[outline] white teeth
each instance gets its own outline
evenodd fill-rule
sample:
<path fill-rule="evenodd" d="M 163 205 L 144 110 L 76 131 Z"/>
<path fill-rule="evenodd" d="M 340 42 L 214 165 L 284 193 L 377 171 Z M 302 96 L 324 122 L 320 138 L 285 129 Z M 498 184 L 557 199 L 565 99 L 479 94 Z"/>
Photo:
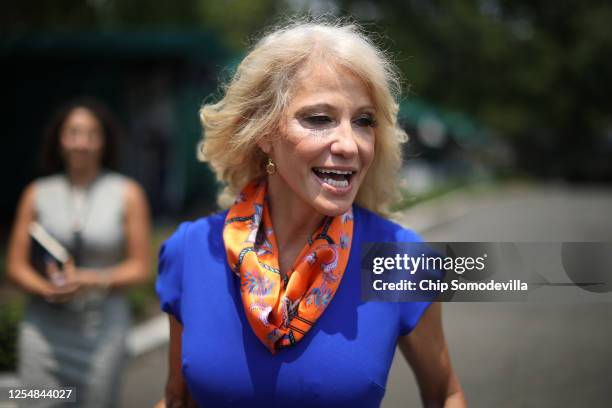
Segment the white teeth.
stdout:
<path fill-rule="evenodd" d="M 346 171 L 331 169 L 316 168 L 316 171 L 323 173 L 330 173 L 344 175 L 353 173 L 353 171 Z"/>
<path fill-rule="evenodd" d="M 349 184 L 347 180 L 339 180 L 341 181 L 330 179 L 332 178 L 328 178 L 324 179 L 324 182 L 334 187 L 341 188 L 347 187 Z"/>

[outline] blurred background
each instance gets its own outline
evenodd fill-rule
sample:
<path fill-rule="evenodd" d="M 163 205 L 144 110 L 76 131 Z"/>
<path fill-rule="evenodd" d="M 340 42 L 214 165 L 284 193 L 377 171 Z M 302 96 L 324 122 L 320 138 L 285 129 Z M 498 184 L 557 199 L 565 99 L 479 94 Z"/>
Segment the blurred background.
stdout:
<path fill-rule="evenodd" d="M 6 244 L 20 193 L 38 174 L 38 152 L 45 124 L 56 107 L 75 97 L 88 94 L 104 101 L 117 113 L 127 128 L 121 144 L 120 170 L 144 185 L 152 207 L 155 227 L 154 252 L 180 221 L 206 215 L 215 210 L 216 182 L 206 166 L 196 161 L 195 146 L 201 134 L 198 113 L 201 102 L 218 98 L 220 81 L 227 79 L 252 42 L 265 27 L 291 15 L 310 14 L 355 18 L 395 60 L 405 80 L 400 119 L 410 136 L 401 177 L 403 198 L 395 207 L 395 218 L 432 241 L 611 241 L 612 179 L 612 4 L 604 1 L 402 0 L 374 1 L 294 0 L 162 1 L 80 0 L 3 1 L 0 19 L 0 54 L 2 77 L 0 172 L 4 188 L 0 202 L 0 384 L 15 382 L 15 335 L 26 299 L 3 278 Z M 587 305 L 446 304 L 445 327 L 454 362 L 471 406 L 604 406 L 612 402 L 612 353 L 604 344 L 612 344 L 612 307 L 603 303 Z M 152 283 L 129 293 L 135 323 L 130 340 L 132 355 L 122 399 L 125 406 L 147 406 L 162 395 L 166 366 L 165 321 L 160 317 Z M 418 392 L 406 363 L 397 360 L 391 373 L 384 407 L 419 405 Z"/>

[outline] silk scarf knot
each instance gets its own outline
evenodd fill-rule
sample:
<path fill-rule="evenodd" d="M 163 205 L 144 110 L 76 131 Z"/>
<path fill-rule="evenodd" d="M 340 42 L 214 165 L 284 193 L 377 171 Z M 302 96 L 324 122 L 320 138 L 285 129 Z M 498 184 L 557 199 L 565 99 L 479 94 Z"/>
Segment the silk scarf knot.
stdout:
<path fill-rule="evenodd" d="M 304 245 L 291 269 L 287 271 L 279 271 L 279 252 L 269 211 L 267 195 L 267 183 L 265 179 L 258 179 L 248 184 L 240 193 L 227 214 L 223 231 L 223 236 L 228 262 L 233 272 L 240 281 L 240 293 L 246 317 L 254 333 L 272 354 L 283 348 L 293 345 L 301 340 L 312 327 L 329 305 L 339 286 L 348 263 L 353 231 L 353 217 L 352 208 L 342 215 L 333 217 L 325 216 L 321 224 Z"/>

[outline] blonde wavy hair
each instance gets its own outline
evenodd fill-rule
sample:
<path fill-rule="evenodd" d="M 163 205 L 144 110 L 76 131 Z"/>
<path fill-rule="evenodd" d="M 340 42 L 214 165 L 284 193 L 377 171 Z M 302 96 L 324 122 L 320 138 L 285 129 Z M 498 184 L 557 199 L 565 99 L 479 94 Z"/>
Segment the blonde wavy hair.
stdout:
<path fill-rule="evenodd" d="M 279 136 L 278 128 L 291 96 L 295 75 L 309 63 L 330 62 L 348 70 L 362 80 L 370 92 L 375 104 L 377 124 L 375 131 L 375 156 L 356 197 L 356 203 L 378 213 L 386 213 L 388 206 L 398 196 L 397 174 L 402 162 L 401 144 L 407 140 L 407 136 L 397 123 L 398 104 L 401 88 L 398 72 L 395 66 L 380 48 L 354 23 L 319 21 L 297 21 L 274 29 L 260 39 L 241 62 L 231 80 L 223 88 L 223 98 L 216 103 L 204 104 L 200 110 L 200 117 L 204 132 L 198 151 L 198 159 L 209 163 L 219 181 L 225 184 L 224 190 L 219 196 L 219 204 L 223 209 L 231 204 L 239 191 L 250 181 L 265 174 L 266 155 L 259 149 L 257 142 L 265 138 L 272 139 Z"/>

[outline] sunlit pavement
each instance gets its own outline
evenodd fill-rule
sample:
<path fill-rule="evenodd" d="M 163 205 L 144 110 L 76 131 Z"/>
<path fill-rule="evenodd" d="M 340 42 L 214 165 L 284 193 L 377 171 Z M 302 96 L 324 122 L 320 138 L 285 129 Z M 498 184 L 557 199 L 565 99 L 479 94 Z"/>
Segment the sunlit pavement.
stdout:
<path fill-rule="evenodd" d="M 155 403 L 160 400 L 163 395 L 167 373 L 167 366 L 168 351 L 167 344 L 142 355 L 132 358 L 126 371 L 122 389 L 122 401 L 121 406 L 125 408 L 137 408 L 153 407 Z"/>
<path fill-rule="evenodd" d="M 574 304 L 452 303 L 446 303 L 444 307 L 444 325 L 453 363 L 463 385 L 470 407 L 612 407 L 612 303 Z M 612 191 L 599 188 L 574 188 L 558 185 L 542 188 L 514 187 L 470 199 L 456 199 L 454 212 L 461 215 L 434 222 L 422 235 L 428 241 L 612 241 Z M 411 372 L 398 349 L 387 386 L 384 408 L 421 406 L 417 388 Z M 444 219 L 443 213 L 433 211 Z M 421 211 L 432 213 L 430 208 Z"/>

